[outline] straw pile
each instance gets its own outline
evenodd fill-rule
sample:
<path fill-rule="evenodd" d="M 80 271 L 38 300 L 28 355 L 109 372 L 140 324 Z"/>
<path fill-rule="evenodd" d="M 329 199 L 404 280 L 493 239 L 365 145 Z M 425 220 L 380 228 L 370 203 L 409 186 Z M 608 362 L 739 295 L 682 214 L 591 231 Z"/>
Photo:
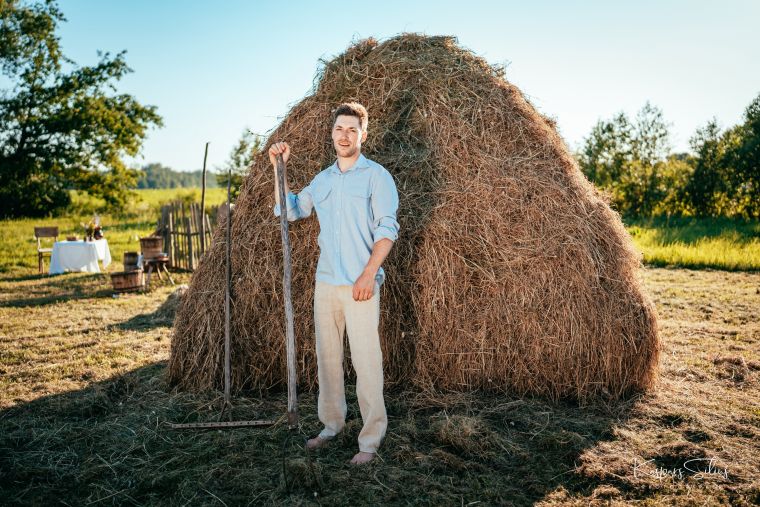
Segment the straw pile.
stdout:
<path fill-rule="evenodd" d="M 269 139 L 289 141 L 294 152 L 287 171 L 291 187 L 296 192 L 335 159 L 331 141 L 331 110 L 344 100 L 364 103 L 370 113 L 369 136 L 362 152 L 391 171 L 400 193 L 400 236 L 384 266 L 387 276 L 381 294 L 381 333 L 386 384 L 457 390 L 487 389 L 560 398 L 618 397 L 654 385 L 659 347 L 654 306 L 642 292 L 637 273 L 641 261 L 619 217 L 581 173 L 550 119 L 541 116 L 499 70 L 457 45 L 454 38 L 405 34 L 381 43 L 371 39 L 359 42 L 321 68 L 313 93 L 295 106 Z M 273 216 L 273 174 L 265 153 L 256 158 L 236 204 L 233 219 L 233 388 L 269 389 L 282 386 L 286 379 L 281 243 L 278 218 Z M 169 369 L 170 380 L 181 388 L 195 391 L 223 386 L 224 289 L 224 224 L 222 220 L 176 317 Z M 315 217 L 291 224 L 294 305 L 300 388 L 315 389 L 317 380 L 312 309 L 319 225 Z"/>

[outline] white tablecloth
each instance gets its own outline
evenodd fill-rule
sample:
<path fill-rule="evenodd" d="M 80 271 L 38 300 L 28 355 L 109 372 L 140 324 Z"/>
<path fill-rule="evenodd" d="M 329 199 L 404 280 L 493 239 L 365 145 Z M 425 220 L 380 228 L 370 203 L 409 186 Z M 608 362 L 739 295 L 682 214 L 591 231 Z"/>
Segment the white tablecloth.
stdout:
<path fill-rule="evenodd" d="M 50 263 L 49 274 L 57 274 L 62 273 L 67 270 L 72 271 L 99 273 L 100 271 L 98 260 L 102 261 L 104 269 L 111 263 L 111 255 L 106 238 L 90 242 L 80 241 L 59 241 L 54 243 Z"/>

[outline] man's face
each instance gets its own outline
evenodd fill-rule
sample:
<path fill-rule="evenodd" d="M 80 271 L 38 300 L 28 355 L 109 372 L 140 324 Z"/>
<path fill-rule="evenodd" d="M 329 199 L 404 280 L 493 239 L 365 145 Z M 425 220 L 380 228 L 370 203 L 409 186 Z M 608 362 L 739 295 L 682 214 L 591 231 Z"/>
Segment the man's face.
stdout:
<path fill-rule="evenodd" d="M 367 132 L 361 130 L 361 121 L 357 116 L 339 115 L 335 121 L 332 131 L 332 138 L 335 149 L 338 156 L 344 158 L 349 158 L 357 155 L 360 151 L 362 142 L 366 140 Z"/>

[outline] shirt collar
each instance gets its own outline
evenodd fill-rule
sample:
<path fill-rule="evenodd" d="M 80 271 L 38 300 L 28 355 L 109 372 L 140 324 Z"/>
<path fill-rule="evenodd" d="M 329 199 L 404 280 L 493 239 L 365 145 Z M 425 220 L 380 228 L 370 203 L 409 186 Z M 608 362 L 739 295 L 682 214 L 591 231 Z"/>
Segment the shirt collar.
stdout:
<path fill-rule="evenodd" d="M 347 173 L 356 169 L 364 168 L 369 167 L 368 159 L 361 153 L 354 165 L 344 172 Z M 340 168 L 339 168 L 336 160 L 330 168 L 331 172 L 335 173 L 340 174 L 341 172 Z"/>

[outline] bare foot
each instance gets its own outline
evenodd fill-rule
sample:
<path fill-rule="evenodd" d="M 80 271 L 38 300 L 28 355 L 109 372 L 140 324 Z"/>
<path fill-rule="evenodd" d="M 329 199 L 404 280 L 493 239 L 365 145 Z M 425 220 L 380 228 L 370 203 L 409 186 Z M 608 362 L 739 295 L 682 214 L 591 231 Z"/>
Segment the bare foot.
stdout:
<path fill-rule="evenodd" d="M 323 438 L 319 436 L 314 437 L 314 438 L 307 440 L 306 445 L 306 449 L 314 450 L 326 446 L 330 439 Z"/>
<path fill-rule="evenodd" d="M 359 452 L 353 458 L 349 463 L 356 465 L 360 465 L 368 463 L 375 458 L 375 453 Z"/>

